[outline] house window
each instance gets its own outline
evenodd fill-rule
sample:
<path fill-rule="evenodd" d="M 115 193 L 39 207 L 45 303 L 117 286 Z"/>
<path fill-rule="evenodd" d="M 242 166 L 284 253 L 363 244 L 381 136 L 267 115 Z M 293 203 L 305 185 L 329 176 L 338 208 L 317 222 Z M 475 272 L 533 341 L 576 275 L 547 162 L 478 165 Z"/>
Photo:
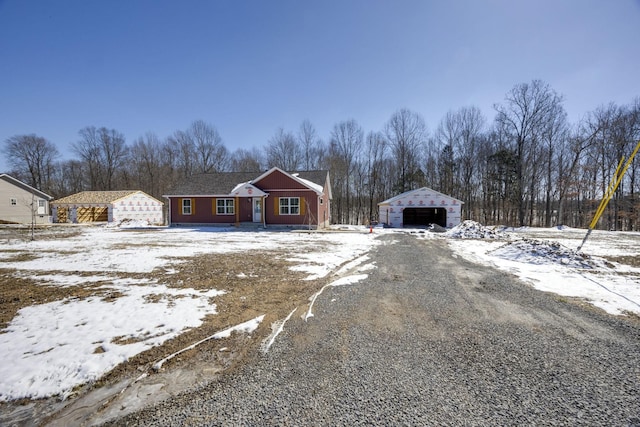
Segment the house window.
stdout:
<path fill-rule="evenodd" d="M 190 199 L 182 199 L 182 214 L 185 215 L 191 215 L 192 213 L 192 200 Z"/>
<path fill-rule="evenodd" d="M 279 205 L 280 209 L 279 211 L 280 215 L 299 215 L 300 211 L 300 197 L 279 197 Z"/>
<path fill-rule="evenodd" d="M 43 200 L 38 200 L 38 207 L 40 208 L 44 208 L 45 206 L 45 201 Z"/>
<path fill-rule="evenodd" d="M 235 214 L 235 206 L 234 199 L 216 199 L 216 215 L 231 215 Z"/>
<path fill-rule="evenodd" d="M 11 206 L 16 206 L 17 204 L 17 199 L 13 198 L 11 198 L 10 201 Z"/>

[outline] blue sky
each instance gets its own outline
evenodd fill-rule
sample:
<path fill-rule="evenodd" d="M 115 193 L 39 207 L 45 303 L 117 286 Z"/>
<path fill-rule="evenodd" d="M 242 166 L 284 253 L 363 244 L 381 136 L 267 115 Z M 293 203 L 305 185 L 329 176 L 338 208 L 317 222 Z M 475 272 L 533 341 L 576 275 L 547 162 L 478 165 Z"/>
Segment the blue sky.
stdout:
<path fill-rule="evenodd" d="M 15 134 L 37 133 L 55 143 L 65 158 L 70 158 L 69 145 L 78 139 L 78 130 L 89 125 L 112 128 L 124 133 L 129 142 L 151 131 L 162 137 L 187 128 L 191 122 L 200 118 L 216 126 L 228 149 L 263 147 L 279 127 L 296 132 L 302 120 L 309 118 L 325 141 L 337 121 L 356 119 L 366 132 L 380 130 L 395 111 L 406 107 L 421 114 L 432 132 L 447 111 L 477 105 L 490 120 L 494 115 L 493 107 L 516 84 L 541 78 L 564 97 L 570 120 L 576 122 L 587 112 L 610 102 L 627 104 L 640 94 L 640 0 L 558 0 L 524 1 L 509 0 L 393 1 L 136 1 L 38 1 L 0 0 L 0 142 Z M 7 166 L 0 155 L 0 171 Z"/>

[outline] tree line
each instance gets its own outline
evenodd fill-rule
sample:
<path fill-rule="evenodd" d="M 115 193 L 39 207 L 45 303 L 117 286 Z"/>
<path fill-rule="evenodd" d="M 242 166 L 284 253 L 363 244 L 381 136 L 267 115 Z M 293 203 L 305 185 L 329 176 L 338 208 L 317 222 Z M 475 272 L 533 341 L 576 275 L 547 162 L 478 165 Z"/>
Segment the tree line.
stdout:
<path fill-rule="evenodd" d="M 34 134 L 12 136 L 5 141 L 3 153 L 15 177 L 57 198 L 85 190 L 139 189 L 159 199 L 169 190 L 175 181 L 199 173 L 224 172 L 260 172 L 275 166 L 288 171 L 326 169 L 330 171 L 333 192 L 332 217 L 335 223 L 365 224 L 377 220 L 377 203 L 405 191 L 426 186 L 464 201 L 463 216 L 487 224 L 587 227 L 613 175 L 620 158 L 629 155 L 640 138 L 640 96 L 627 105 L 606 104 L 589 113 L 577 123 L 569 123 L 561 95 L 541 80 L 515 85 L 506 95 L 503 102 L 495 104 L 495 119 L 489 123 L 479 108 L 472 106 L 449 111 L 431 132 L 419 113 L 401 108 L 378 130 L 365 131 L 353 118 L 335 124 L 326 139 L 321 138 L 310 120 L 303 121 L 297 130 L 280 129 L 260 148 L 228 150 L 214 125 L 199 120 L 163 139 L 150 132 L 128 143 L 118 130 L 90 126 L 80 129 L 77 141 L 72 144 L 73 159 L 61 160 L 56 144 Z M 640 160 L 636 160 L 626 174 L 598 227 L 616 230 L 638 230 L 640 226 L 640 208 L 638 176 Z"/>

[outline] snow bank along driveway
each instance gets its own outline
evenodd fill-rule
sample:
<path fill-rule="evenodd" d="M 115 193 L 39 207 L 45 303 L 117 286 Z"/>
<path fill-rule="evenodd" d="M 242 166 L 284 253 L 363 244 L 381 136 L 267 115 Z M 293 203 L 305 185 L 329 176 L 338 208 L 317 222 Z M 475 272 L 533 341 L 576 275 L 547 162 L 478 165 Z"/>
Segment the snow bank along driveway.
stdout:
<path fill-rule="evenodd" d="M 32 242 L 8 239 L 2 242 L 0 253 L 0 267 L 17 278 L 30 280 L 41 285 L 67 287 L 97 286 L 95 294 L 85 298 L 69 297 L 62 300 L 22 308 L 0 335 L 0 402 L 21 398 L 41 398 L 56 395 L 66 396 L 76 386 L 96 380 L 114 367 L 146 349 L 157 346 L 187 330 L 201 325 L 204 317 L 216 313 L 216 297 L 224 293 L 224 289 L 199 290 L 187 288 L 177 289 L 167 287 L 159 278 L 145 278 L 145 273 L 163 271 L 167 276 L 175 273 L 174 267 L 180 258 L 209 253 L 241 253 L 251 250 L 277 250 L 294 263 L 295 270 L 304 272 L 309 280 L 321 278 L 345 263 L 362 256 L 376 243 L 374 236 L 366 233 L 237 232 L 213 228 L 191 229 L 173 228 L 148 231 L 87 227 L 78 235 L 66 238 L 38 238 Z"/>
<path fill-rule="evenodd" d="M 459 226 L 446 233 L 450 238 L 449 243 L 457 254 L 483 264 L 490 265 L 513 273 L 539 290 L 582 299 L 610 313 L 617 315 L 625 314 L 640 315 L 640 232 L 626 232 L 594 231 L 579 254 L 575 252 L 586 234 L 586 230 L 561 227 L 544 229 L 527 227 L 497 231 L 492 227 L 484 227 L 472 221 L 466 221 Z"/>

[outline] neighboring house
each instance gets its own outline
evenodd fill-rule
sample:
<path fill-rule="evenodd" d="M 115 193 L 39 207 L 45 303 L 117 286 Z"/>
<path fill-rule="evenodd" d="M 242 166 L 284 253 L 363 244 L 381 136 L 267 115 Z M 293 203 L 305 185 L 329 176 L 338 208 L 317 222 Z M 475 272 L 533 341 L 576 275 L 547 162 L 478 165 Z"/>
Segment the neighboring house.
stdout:
<path fill-rule="evenodd" d="M 129 191 L 86 191 L 74 194 L 51 202 L 54 222 L 61 223 L 113 222 L 117 223 L 124 220 L 145 221 L 153 225 L 164 225 L 163 203 L 141 191 L 131 190 Z"/>
<path fill-rule="evenodd" d="M 39 224 L 50 223 L 51 219 L 49 207 L 49 202 L 54 198 L 6 174 L 0 174 L 0 223 Z"/>
<path fill-rule="evenodd" d="M 444 227 L 453 227 L 459 224 L 461 220 L 462 201 L 425 187 L 405 192 L 382 202 L 378 204 L 379 210 L 379 221 L 391 227 L 417 227 L 435 224 Z"/>
<path fill-rule="evenodd" d="M 275 167 L 261 174 L 240 172 L 197 174 L 177 184 L 170 193 L 164 196 L 169 200 L 169 225 L 229 225 L 254 224 L 297 227 L 324 228 L 330 224 L 330 211 L 331 191 L 328 171 L 309 171 L 289 173 Z"/>

